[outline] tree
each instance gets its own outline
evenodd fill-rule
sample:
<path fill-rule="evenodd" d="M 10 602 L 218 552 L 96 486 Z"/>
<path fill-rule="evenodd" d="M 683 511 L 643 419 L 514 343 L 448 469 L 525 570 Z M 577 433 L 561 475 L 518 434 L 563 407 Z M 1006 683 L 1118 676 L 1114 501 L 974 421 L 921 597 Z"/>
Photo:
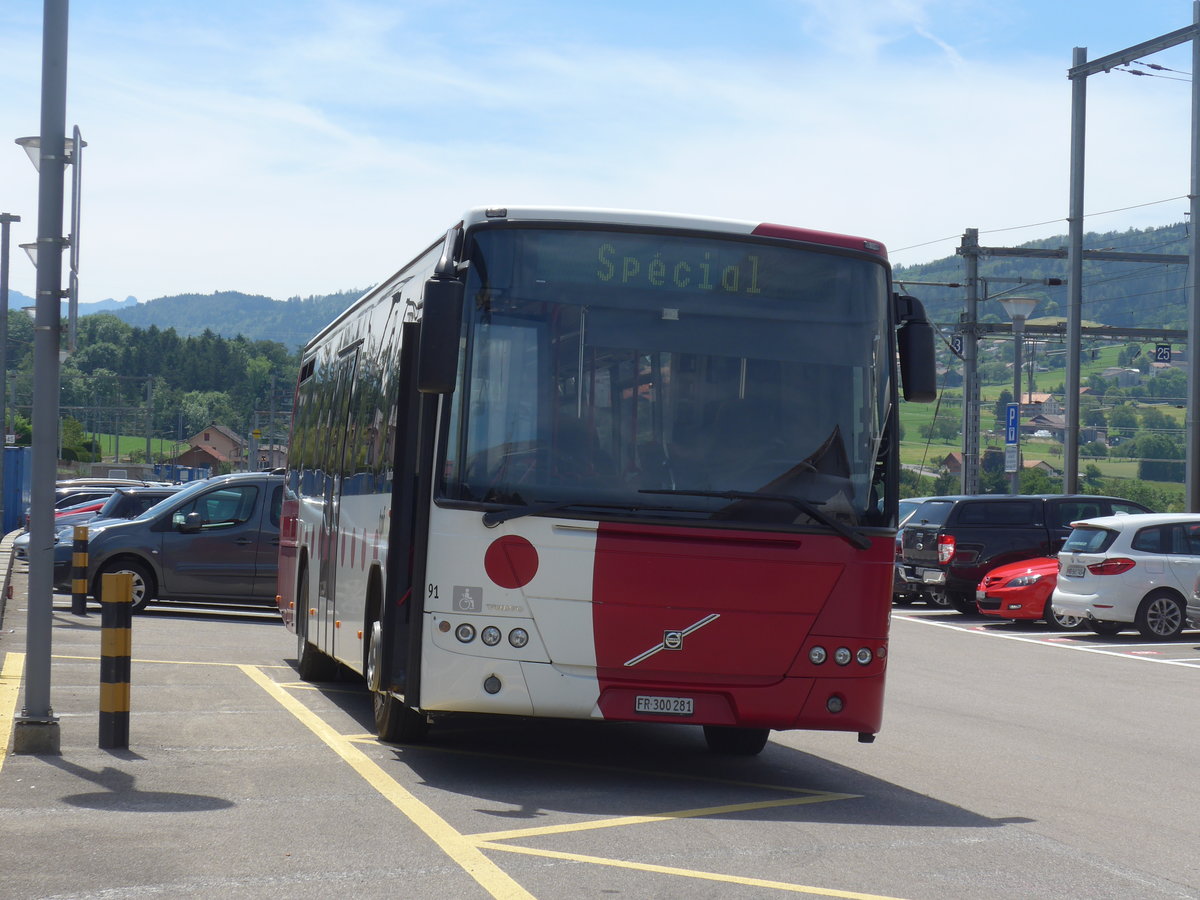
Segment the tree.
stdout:
<path fill-rule="evenodd" d="M 1139 422 L 1137 414 L 1132 407 L 1125 404 L 1121 404 L 1111 408 L 1107 415 L 1109 426 L 1115 429 L 1124 436 L 1132 436 L 1138 428 Z"/>
<path fill-rule="evenodd" d="M 1008 404 L 1013 402 L 1013 396 L 1010 390 L 1005 389 L 1000 392 L 999 397 L 994 406 L 994 412 L 997 423 L 1000 428 L 1003 428 L 1006 421 Z"/>
<path fill-rule="evenodd" d="M 225 423 L 237 420 L 233 405 L 227 393 L 213 391 L 190 391 L 181 397 L 181 406 L 184 419 L 186 433 L 192 434 L 212 423 Z"/>
<path fill-rule="evenodd" d="M 1081 412 L 1082 424 L 1086 426 L 1097 427 L 1103 428 L 1108 426 L 1108 420 L 1104 411 L 1099 406 L 1097 401 L 1091 400 L 1090 404 L 1085 404 L 1081 402 Z"/>
<path fill-rule="evenodd" d="M 1040 468 L 1024 468 L 1020 474 L 1019 485 L 1021 493 L 1028 494 L 1055 493 L 1061 491 L 1061 479 L 1053 478 L 1044 470 Z"/>
<path fill-rule="evenodd" d="M 1176 427 L 1174 420 L 1166 416 L 1160 408 L 1153 406 L 1149 406 L 1142 409 L 1140 419 L 1142 428 L 1146 430 L 1158 431 L 1162 431 Z"/>
<path fill-rule="evenodd" d="M 948 495 L 958 492 L 959 484 L 959 477 L 948 471 L 943 471 L 937 477 L 934 484 L 933 491 L 935 496 Z"/>

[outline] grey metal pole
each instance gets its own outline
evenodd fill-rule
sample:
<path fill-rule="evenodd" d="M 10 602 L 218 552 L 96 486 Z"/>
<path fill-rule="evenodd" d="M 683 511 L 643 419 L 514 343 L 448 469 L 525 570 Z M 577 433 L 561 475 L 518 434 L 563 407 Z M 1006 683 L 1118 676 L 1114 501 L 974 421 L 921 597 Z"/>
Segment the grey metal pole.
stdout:
<path fill-rule="evenodd" d="M 1068 221 L 1068 309 L 1067 313 L 1065 398 L 1066 426 L 1064 445 L 1063 493 L 1075 493 L 1078 489 L 1079 399 L 1081 384 L 1082 317 L 1085 143 L 1086 99 L 1087 75 L 1081 74 L 1072 79 L 1070 198 Z M 1087 48 L 1076 47 L 1073 51 L 1073 67 L 1082 66 L 1087 60 Z"/>
<path fill-rule="evenodd" d="M 1200 513 L 1200 423 L 1197 419 L 1197 405 L 1200 401 L 1200 280 L 1197 276 L 1197 267 L 1200 263 L 1200 236 L 1196 233 L 1200 224 L 1200 83 L 1193 77 L 1191 89 L 1191 165 L 1190 188 L 1189 275 L 1191 282 L 1188 295 L 1189 318 L 1188 355 L 1188 398 L 1185 416 L 1186 451 L 1185 495 L 1186 510 Z M 1200 41 L 1193 37 L 1191 44 L 1193 73 L 1200 71 Z M 1200 24 L 1200 2 L 1193 2 L 1193 24 Z"/>
<path fill-rule="evenodd" d="M 2 528 L 6 506 L 4 492 L 4 460 L 8 429 L 7 404 L 7 356 L 9 293 L 10 224 L 19 221 L 21 217 L 7 213 L 0 213 L 0 531 Z"/>
<path fill-rule="evenodd" d="M 1025 317 L 1021 315 L 1013 315 L 1012 322 L 1014 345 L 1013 370 L 1013 389 L 1014 401 L 1017 405 L 1017 464 L 1015 470 L 1011 473 L 1010 486 L 1010 493 L 1014 495 L 1020 494 L 1021 459 L 1020 446 L 1021 379 L 1022 351 Z"/>
<path fill-rule="evenodd" d="M 14 752 L 56 754 L 60 752 L 59 728 L 50 703 L 53 557 L 54 530 L 53 524 L 59 421 L 59 353 L 61 322 L 64 175 L 68 13 L 68 0 L 44 0 L 38 220 L 37 235 L 38 252 L 34 351 L 33 424 L 25 700 L 22 714 L 14 723 Z"/>
<path fill-rule="evenodd" d="M 980 405 L 978 373 L 978 336 L 976 327 L 978 322 L 978 229 L 968 227 L 963 236 L 959 252 L 966 260 L 966 282 L 967 286 L 966 309 L 963 321 L 963 370 L 964 374 L 963 391 L 963 463 L 961 473 L 961 493 L 966 494 L 978 494 L 979 476 L 979 462 Z"/>
<path fill-rule="evenodd" d="M 151 376 L 147 376 L 146 383 L 146 404 L 147 408 L 146 419 L 146 462 L 147 466 L 153 466 L 152 449 L 153 419 L 153 392 L 152 388 L 153 382 Z"/>
<path fill-rule="evenodd" d="M 270 404 L 267 453 L 268 461 L 268 468 L 274 468 L 277 463 L 274 453 L 275 447 L 278 442 L 275 436 L 276 412 L 276 375 L 272 373 L 270 381 Z"/>

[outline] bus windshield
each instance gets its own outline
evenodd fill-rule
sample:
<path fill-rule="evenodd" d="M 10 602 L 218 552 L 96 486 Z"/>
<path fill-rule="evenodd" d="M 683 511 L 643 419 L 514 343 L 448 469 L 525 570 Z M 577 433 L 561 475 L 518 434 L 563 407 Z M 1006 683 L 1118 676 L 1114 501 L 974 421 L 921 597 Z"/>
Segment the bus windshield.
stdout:
<path fill-rule="evenodd" d="M 445 501 L 526 507 L 577 507 L 578 515 L 609 507 L 626 516 L 805 526 L 832 519 L 844 525 L 885 525 L 882 448 L 891 394 L 887 272 L 883 262 L 775 239 L 645 230 L 500 226 L 476 231 L 468 240 L 468 271 L 458 386 L 444 414 L 444 462 L 438 496 Z"/>

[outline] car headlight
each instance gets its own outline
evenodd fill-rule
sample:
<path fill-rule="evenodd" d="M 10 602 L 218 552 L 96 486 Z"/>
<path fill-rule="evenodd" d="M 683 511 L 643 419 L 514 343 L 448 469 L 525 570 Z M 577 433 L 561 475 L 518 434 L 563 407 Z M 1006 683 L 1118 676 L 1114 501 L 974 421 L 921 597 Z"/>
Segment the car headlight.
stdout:
<path fill-rule="evenodd" d="M 1008 586 L 1013 587 L 1023 587 L 1032 585 L 1041 580 L 1043 576 L 1040 574 L 1026 574 L 1013 579 L 1008 582 Z"/>

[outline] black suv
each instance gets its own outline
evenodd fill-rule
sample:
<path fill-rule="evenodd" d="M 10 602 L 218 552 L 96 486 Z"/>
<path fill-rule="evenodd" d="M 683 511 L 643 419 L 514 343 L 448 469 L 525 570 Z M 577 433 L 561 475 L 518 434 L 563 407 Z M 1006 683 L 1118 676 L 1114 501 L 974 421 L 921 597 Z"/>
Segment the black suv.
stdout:
<path fill-rule="evenodd" d="M 916 590 L 930 593 L 940 605 L 950 605 L 964 613 L 976 612 L 975 593 L 978 584 L 990 569 L 1020 560 L 1054 555 L 1068 536 L 1073 521 L 1107 515 L 1151 512 L 1140 504 L 1118 498 L 1092 495 L 972 495 L 931 498 L 914 512 L 902 531 L 898 575 Z"/>

